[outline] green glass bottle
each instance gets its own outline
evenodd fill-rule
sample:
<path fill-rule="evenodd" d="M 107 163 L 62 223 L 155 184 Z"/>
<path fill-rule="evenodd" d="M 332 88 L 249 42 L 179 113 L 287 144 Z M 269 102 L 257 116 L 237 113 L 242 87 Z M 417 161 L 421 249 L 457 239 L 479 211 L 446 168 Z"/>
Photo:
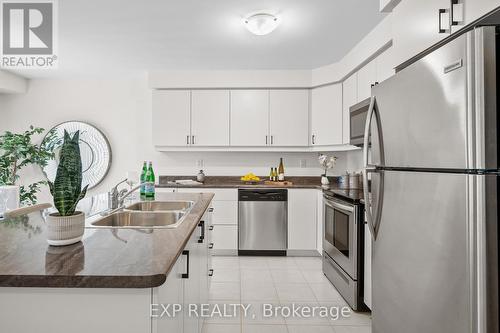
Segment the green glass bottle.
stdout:
<path fill-rule="evenodd" d="M 144 161 L 140 177 L 140 180 L 141 184 L 144 184 L 142 183 L 146 182 L 146 175 L 148 167 L 146 161 Z M 140 190 L 140 198 L 141 200 L 145 200 L 146 196 L 146 186 L 144 185 L 141 185 Z"/>
<path fill-rule="evenodd" d="M 153 169 L 152 162 L 149 162 L 149 166 L 146 175 L 146 180 L 148 183 L 146 186 L 146 200 L 155 200 L 155 177 Z"/>

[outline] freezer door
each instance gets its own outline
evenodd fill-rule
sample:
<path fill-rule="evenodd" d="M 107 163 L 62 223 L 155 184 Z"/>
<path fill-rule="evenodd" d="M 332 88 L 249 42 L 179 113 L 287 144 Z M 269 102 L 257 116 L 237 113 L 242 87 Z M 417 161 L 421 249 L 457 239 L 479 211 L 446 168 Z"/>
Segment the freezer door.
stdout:
<path fill-rule="evenodd" d="M 372 327 L 374 333 L 402 332 L 407 333 L 471 333 L 472 311 L 470 311 L 471 291 L 470 283 L 471 261 L 469 253 L 468 210 L 468 176 L 459 174 L 444 174 L 385 171 L 372 174 L 372 179 L 379 179 L 383 173 L 384 190 L 377 235 L 372 250 L 373 305 L 373 318 Z"/>
<path fill-rule="evenodd" d="M 467 34 L 458 38 L 400 72 L 393 77 L 374 87 L 372 91 L 376 101 L 384 144 L 385 156 L 385 166 L 394 167 L 452 168 L 467 169 L 467 67 L 469 66 L 467 56 Z M 372 164 L 380 165 L 378 141 L 372 136 Z M 372 121 L 372 130 L 376 123 Z"/>

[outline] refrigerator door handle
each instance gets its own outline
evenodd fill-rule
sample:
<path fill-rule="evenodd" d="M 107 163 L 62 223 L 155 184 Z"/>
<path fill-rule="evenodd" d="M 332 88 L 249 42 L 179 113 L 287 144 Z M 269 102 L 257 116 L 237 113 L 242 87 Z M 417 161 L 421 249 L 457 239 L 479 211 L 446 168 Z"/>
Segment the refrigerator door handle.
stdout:
<path fill-rule="evenodd" d="M 367 115 L 365 127 L 363 152 L 364 168 L 362 173 L 363 177 L 363 184 L 365 208 L 367 222 L 373 240 L 376 240 L 378 220 L 380 216 L 380 209 L 382 201 L 383 189 L 383 177 L 384 179 L 383 171 L 377 169 L 377 166 L 369 164 L 368 155 L 370 131 L 372 121 L 375 115 L 378 128 L 378 138 L 381 162 L 385 163 L 383 144 L 380 127 L 380 123 L 376 109 L 376 99 L 372 95 Z M 376 210 L 374 212 L 370 198 L 370 189 L 368 175 L 370 173 L 379 173 L 381 178 L 380 186 L 378 189 L 378 198 Z"/>

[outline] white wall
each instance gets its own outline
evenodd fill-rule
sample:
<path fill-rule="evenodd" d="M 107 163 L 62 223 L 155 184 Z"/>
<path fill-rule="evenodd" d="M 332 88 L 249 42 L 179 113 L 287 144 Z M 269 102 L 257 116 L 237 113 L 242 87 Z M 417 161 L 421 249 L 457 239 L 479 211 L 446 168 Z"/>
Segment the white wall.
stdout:
<path fill-rule="evenodd" d="M 6 71 L 0 70 L 0 93 L 26 93 L 28 86 L 28 80 L 22 77 Z"/>
<path fill-rule="evenodd" d="M 122 178 L 128 170 L 140 170 L 143 160 L 152 160 L 157 174 L 194 175 L 200 169 L 197 165 L 197 160 L 203 160 L 206 175 L 240 175 L 250 172 L 267 176 L 270 166 L 276 166 L 280 157 L 284 157 L 286 170 L 289 175 L 320 175 L 321 171 L 318 167 L 316 159 L 318 153 L 230 153 L 188 152 L 164 153 L 155 151 L 152 144 L 151 127 L 151 93 L 146 75 L 138 77 L 122 78 L 113 80 L 97 79 L 36 79 L 31 81 L 29 91 L 24 95 L 0 95 L 0 130 L 23 131 L 31 124 L 48 129 L 61 122 L 72 120 L 79 120 L 92 123 L 104 132 L 111 144 L 113 155 L 113 163 L 109 174 L 101 185 L 90 193 L 106 192 L 113 184 Z M 342 174 L 348 167 L 348 152 L 334 153 L 339 158 L 337 166 L 330 174 Z M 31 169 L 22 177 L 26 181 L 43 176 L 39 170 Z M 306 168 L 300 168 L 301 159 L 306 161 Z M 46 193 L 40 197 L 47 198 Z"/>

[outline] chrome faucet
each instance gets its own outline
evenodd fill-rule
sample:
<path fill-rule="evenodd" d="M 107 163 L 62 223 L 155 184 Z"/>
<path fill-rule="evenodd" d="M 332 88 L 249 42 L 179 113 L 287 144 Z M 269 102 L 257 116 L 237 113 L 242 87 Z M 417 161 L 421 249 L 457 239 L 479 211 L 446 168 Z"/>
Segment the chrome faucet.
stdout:
<path fill-rule="evenodd" d="M 122 208 L 124 204 L 124 200 L 131 194 L 142 187 L 142 186 L 149 185 L 155 186 L 153 182 L 144 182 L 134 187 L 129 190 L 125 189 L 118 191 L 118 186 L 126 181 L 128 179 L 125 179 L 116 184 L 111 190 L 108 194 L 108 203 L 109 209 L 113 212 Z"/>

